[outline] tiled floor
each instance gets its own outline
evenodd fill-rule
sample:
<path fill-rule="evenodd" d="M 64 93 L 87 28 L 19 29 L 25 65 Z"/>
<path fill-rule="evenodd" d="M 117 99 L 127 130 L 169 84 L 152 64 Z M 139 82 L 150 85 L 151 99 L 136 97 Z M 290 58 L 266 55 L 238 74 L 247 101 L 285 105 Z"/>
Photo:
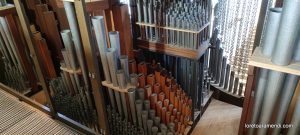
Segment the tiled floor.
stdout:
<path fill-rule="evenodd" d="M 229 104 L 213 99 L 206 111 L 192 133 L 192 135 L 237 135 L 238 133 L 239 124 L 242 111 L 242 108 Z"/>

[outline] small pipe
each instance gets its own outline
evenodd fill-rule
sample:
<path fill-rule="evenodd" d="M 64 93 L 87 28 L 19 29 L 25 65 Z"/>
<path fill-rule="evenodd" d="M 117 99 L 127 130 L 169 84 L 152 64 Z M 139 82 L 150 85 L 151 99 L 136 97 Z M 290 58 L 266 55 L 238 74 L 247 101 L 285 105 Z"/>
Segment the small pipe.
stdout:
<path fill-rule="evenodd" d="M 146 75 L 147 77 L 147 64 L 144 62 L 142 62 L 138 64 L 138 72 L 139 74 L 143 73 L 145 77 Z"/>
<path fill-rule="evenodd" d="M 154 93 L 159 94 L 161 91 L 161 85 L 158 83 L 157 82 L 154 86 L 153 91 Z"/>
<path fill-rule="evenodd" d="M 145 92 L 144 88 L 138 88 L 137 91 L 138 99 L 142 100 L 143 102 L 145 99 Z"/>
<path fill-rule="evenodd" d="M 149 118 L 152 120 L 156 119 L 155 118 L 156 111 L 154 109 L 150 109 L 152 110 L 149 110 Z"/>
<path fill-rule="evenodd" d="M 129 120 L 128 112 L 127 107 L 127 103 L 126 96 L 124 92 L 121 92 L 121 96 L 122 106 L 124 114 L 126 120 Z"/>
<path fill-rule="evenodd" d="M 162 91 L 158 96 L 159 101 L 163 102 L 165 98 L 165 95 Z"/>
<path fill-rule="evenodd" d="M 135 98 L 136 90 L 132 88 L 128 90 L 129 103 L 132 117 L 132 121 L 135 126 L 137 123 L 136 117 L 135 102 Z"/>
<path fill-rule="evenodd" d="M 141 128 L 142 126 L 142 116 L 141 116 L 143 105 L 143 101 L 141 100 L 137 100 L 135 101 L 136 109 L 138 124 Z"/>
<path fill-rule="evenodd" d="M 154 124 L 155 126 L 159 126 L 161 122 L 161 120 L 159 116 L 155 117 L 153 121 L 154 121 Z"/>
<path fill-rule="evenodd" d="M 156 93 L 152 93 L 151 96 L 150 101 L 151 109 L 155 109 L 156 107 L 157 99 L 158 101 L 157 94 Z"/>
<path fill-rule="evenodd" d="M 126 82 L 128 83 L 130 80 L 129 72 L 128 57 L 127 55 L 121 55 L 120 57 L 121 69 L 123 69 L 126 77 Z"/>
<path fill-rule="evenodd" d="M 117 31 L 113 31 L 109 32 L 109 37 L 111 45 L 110 47 L 113 48 L 115 48 L 116 54 L 117 59 L 119 59 L 121 55 L 120 41 L 119 32 Z"/>
<path fill-rule="evenodd" d="M 157 114 L 156 115 L 160 117 L 162 116 L 162 102 L 161 101 L 157 101 L 156 106 L 156 112 Z"/>
<path fill-rule="evenodd" d="M 132 86 L 134 86 L 138 87 L 138 75 L 134 73 L 132 74 L 130 74 L 130 82 Z"/>
<path fill-rule="evenodd" d="M 147 77 L 147 84 L 153 86 L 155 83 L 155 76 L 153 74 L 149 74 Z"/>
<path fill-rule="evenodd" d="M 127 88 L 126 77 L 124 71 L 125 70 L 117 70 L 116 75 L 117 73 L 117 81 L 119 85 L 119 88 L 122 89 L 126 89 Z"/>
<path fill-rule="evenodd" d="M 117 107 L 119 114 L 123 117 L 124 116 L 123 113 L 122 105 L 120 97 L 120 93 L 118 91 L 114 91 L 115 99 L 116 99 Z"/>
<path fill-rule="evenodd" d="M 161 114 L 162 112 L 161 116 L 162 122 L 166 124 L 166 114 L 167 108 L 166 107 L 162 107 L 161 111 L 162 109 Z"/>
<path fill-rule="evenodd" d="M 157 135 L 158 131 L 158 128 L 156 127 L 152 127 L 151 132 L 152 130 L 152 135 Z"/>
<path fill-rule="evenodd" d="M 149 111 L 150 109 L 150 101 L 148 100 L 144 100 L 143 106 L 144 104 L 144 110 Z"/>
<path fill-rule="evenodd" d="M 145 87 L 146 91 L 145 89 L 146 95 L 146 99 L 150 99 L 150 97 L 152 93 L 152 86 L 150 85 L 146 85 Z"/>
<path fill-rule="evenodd" d="M 132 59 L 128 61 L 129 63 L 129 73 L 132 74 L 137 74 L 137 68 L 136 61 L 133 59 Z"/>
<path fill-rule="evenodd" d="M 152 135 L 152 132 L 153 120 L 147 120 L 147 127 L 148 135 Z"/>
<path fill-rule="evenodd" d="M 143 73 L 139 73 L 141 74 L 138 74 L 138 78 L 139 86 L 140 88 L 144 88 L 145 86 L 145 75 Z"/>
<path fill-rule="evenodd" d="M 142 121 L 143 125 L 144 133 L 148 133 L 147 128 L 148 112 L 148 111 L 143 110 L 142 113 Z"/>
<path fill-rule="evenodd" d="M 115 87 L 119 86 L 118 83 L 116 74 L 117 68 L 117 62 L 116 49 L 114 48 L 109 48 L 106 53 L 106 57 L 108 62 L 110 73 L 113 84 L 114 87 L 115 85 Z"/>

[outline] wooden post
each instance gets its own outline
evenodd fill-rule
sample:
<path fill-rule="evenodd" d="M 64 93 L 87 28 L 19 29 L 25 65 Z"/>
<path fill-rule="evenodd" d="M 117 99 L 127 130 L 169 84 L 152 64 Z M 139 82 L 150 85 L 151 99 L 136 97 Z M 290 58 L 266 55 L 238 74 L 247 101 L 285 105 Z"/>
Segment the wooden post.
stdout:
<path fill-rule="evenodd" d="M 95 51 L 97 46 L 93 44 L 96 43 L 92 41 L 91 34 L 91 25 L 89 17 L 87 14 L 86 9 L 85 0 L 79 0 L 74 2 L 75 6 L 76 13 L 78 21 L 79 27 L 81 33 L 81 37 L 85 55 L 86 60 L 91 82 L 92 90 L 94 97 L 96 108 L 98 115 L 99 128 L 104 130 L 105 134 L 109 134 L 109 129 L 108 127 L 105 107 L 105 103 L 102 90 L 101 79 L 100 75 L 98 59 L 97 59 Z"/>
<path fill-rule="evenodd" d="M 21 2 L 21 0 L 14 0 L 14 2 L 17 12 L 23 32 L 28 47 L 30 51 L 30 54 L 33 60 L 37 75 L 41 85 L 45 93 L 50 110 L 52 113 L 52 117 L 54 117 L 56 113 L 55 109 L 54 108 L 53 103 L 50 96 L 50 91 L 47 85 L 47 83 L 43 74 L 41 67 L 41 62 L 40 64 L 36 56 L 38 50 L 35 48 L 33 40 L 33 36 L 30 30 L 29 23 L 25 13 L 24 8 Z"/>

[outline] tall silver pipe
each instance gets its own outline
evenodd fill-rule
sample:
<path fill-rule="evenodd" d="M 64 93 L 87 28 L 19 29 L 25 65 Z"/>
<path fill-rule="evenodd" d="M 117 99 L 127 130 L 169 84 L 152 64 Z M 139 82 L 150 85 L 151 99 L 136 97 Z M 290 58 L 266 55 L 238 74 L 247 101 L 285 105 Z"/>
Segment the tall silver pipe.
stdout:
<path fill-rule="evenodd" d="M 277 118 L 275 124 L 283 124 L 284 120 L 288 110 L 289 105 L 292 99 L 293 95 L 298 83 L 299 79 L 299 77 L 295 75 L 287 75 L 286 79 L 285 80 L 283 89 L 282 93 L 280 97 L 280 101 L 278 111 Z M 277 135 L 279 134 L 281 129 L 280 128 L 276 128 L 274 129 L 273 130 L 273 135 Z"/>
<path fill-rule="evenodd" d="M 111 31 L 113 32 L 109 32 L 109 37 L 111 45 L 111 48 L 115 48 L 116 50 L 117 57 L 118 59 L 121 55 L 120 43 L 119 32 L 117 31 Z"/>
<path fill-rule="evenodd" d="M 68 56 L 69 62 L 71 67 L 74 71 L 77 70 L 78 66 L 77 68 L 77 63 L 75 62 L 77 62 L 75 54 L 75 49 L 72 39 L 71 31 L 69 30 L 63 30 L 61 33 L 62 39 L 65 47 L 68 53 L 69 58 Z M 78 74 L 74 74 L 74 76 L 76 83 L 78 89 L 80 86 L 80 80 Z"/>
<path fill-rule="evenodd" d="M 118 86 L 117 75 L 116 77 L 117 66 L 117 62 L 116 49 L 114 48 L 109 48 L 106 53 L 106 57 L 108 62 L 110 73 L 113 84 L 113 86 L 117 87 Z"/>
<path fill-rule="evenodd" d="M 141 5 L 141 0 L 137 0 L 137 10 L 138 18 L 138 22 L 142 22 L 142 17 L 141 12 L 142 14 Z"/>
<path fill-rule="evenodd" d="M 121 55 L 120 58 L 121 67 L 124 71 L 126 79 L 126 83 L 130 82 L 129 70 L 128 63 L 128 56 L 126 55 Z"/>
<path fill-rule="evenodd" d="M 138 124 L 141 128 L 142 126 L 142 117 L 141 112 L 142 114 L 143 101 L 141 100 L 137 100 L 135 101 L 136 109 Z"/>
<path fill-rule="evenodd" d="M 78 94 L 79 90 L 80 85 L 79 88 L 77 84 L 76 85 L 76 80 L 74 75 L 72 74 L 70 74 L 65 71 L 68 76 L 69 76 L 71 81 L 72 87 L 75 93 Z M 68 53 L 65 49 L 61 49 L 63 50 L 61 51 L 65 62 L 67 68 L 70 68 L 70 59 Z"/>
<path fill-rule="evenodd" d="M 78 26 L 78 22 L 76 18 L 74 7 L 75 6 L 71 3 L 73 2 L 68 2 L 64 1 L 64 7 L 68 21 L 72 35 L 72 38 L 75 45 L 76 55 L 77 53 L 77 58 L 79 62 L 79 64 L 81 68 L 85 84 L 86 87 L 89 87 L 89 79 L 87 74 L 87 70 L 86 66 L 84 62 L 84 58 L 83 49 L 80 36 L 79 33 Z"/>
<path fill-rule="evenodd" d="M 269 11 L 268 18 L 266 26 L 263 37 L 261 44 L 262 46 L 262 53 L 266 56 L 271 57 L 276 43 L 277 33 L 278 35 L 278 29 L 280 25 L 280 21 L 282 8 L 270 8 Z"/>
<path fill-rule="evenodd" d="M 294 126 L 291 128 L 289 128 L 287 135 L 299 135 L 300 129 L 300 98 L 298 98 L 295 108 L 292 119 L 291 124 L 292 125 Z"/>
<path fill-rule="evenodd" d="M 98 48 L 100 52 L 100 56 L 102 65 L 104 72 L 105 79 L 107 83 L 111 83 L 111 78 L 110 76 L 108 62 L 106 58 L 106 53 L 105 55 L 107 48 L 107 43 L 105 27 L 104 21 L 104 17 L 102 16 L 94 16 L 92 19 L 92 23 L 94 28 L 96 39 L 98 46 Z"/>
<path fill-rule="evenodd" d="M 293 55 L 293 51 L 295 47 L 297 41 L 298 35 L 300 28 L 300 14 L 298 14 L 300 5 L 300 1 L 298 0 L 285 0 L 283 6 L 281 19 L 277 37 L 275 51 L 274 49 L 272 60 L 273 63 L 278 65 L 282 65 L 282 66 L 290 64 Z"/>
<path fill-rule="evenodd" d="M 121 101 L 124 115 L 125 119 L 128 120 L 128 114 L 127 105 L 126 96 L 124 92 L 119 93 L 121 94 Z"/>
<path fill-rule="evenodd" d="M 133 124 L 136 125 L 137 124 L 136 115 L 135 102 L 135 98 L 136 90 L 134 88 L 130 88 L 128 91 L 129 104 L 131 112 Z"/>
<path fill-rule="evenodd" d="M 283 84 L 285 77 L 285 73 L 274 71 L 269 71 L 268 81 L 267 86 L 265 90 L 264 98 L 261 112 L 259 124 L 268 124 L 270 121 L 272 114 L 274 110 L 275 104 Z M 267 131 L 267 129 L 265 128 L 260 128 L 262 129 L 258 129 L 258 135 L 265 135 Z"/>
<path fill-rule="evenodd" d="M 125 75 L 124 70 L 117 70 L 116 75 L 117 73 L 117 78 L 118 84 L 120 89 L 126 89 L 127 86 L 126 79 Z"/>

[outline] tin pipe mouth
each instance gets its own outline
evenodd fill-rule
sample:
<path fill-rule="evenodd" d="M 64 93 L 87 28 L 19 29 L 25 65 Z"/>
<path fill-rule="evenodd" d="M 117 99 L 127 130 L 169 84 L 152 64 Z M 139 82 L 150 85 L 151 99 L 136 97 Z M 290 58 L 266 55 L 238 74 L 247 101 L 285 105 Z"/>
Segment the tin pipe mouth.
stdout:
<path fill-rule="evenodd" d="M 282 8 L 270 8 L 269 10 L 272 12 L 281 13 L 282 12 Z"/>
<path fill-rule="evenodd" d="M 98 19 L 96 20 L 104 19 L 104 17 L 102 16 L 95 16 L 91 18 L 94 19 Z"/>

